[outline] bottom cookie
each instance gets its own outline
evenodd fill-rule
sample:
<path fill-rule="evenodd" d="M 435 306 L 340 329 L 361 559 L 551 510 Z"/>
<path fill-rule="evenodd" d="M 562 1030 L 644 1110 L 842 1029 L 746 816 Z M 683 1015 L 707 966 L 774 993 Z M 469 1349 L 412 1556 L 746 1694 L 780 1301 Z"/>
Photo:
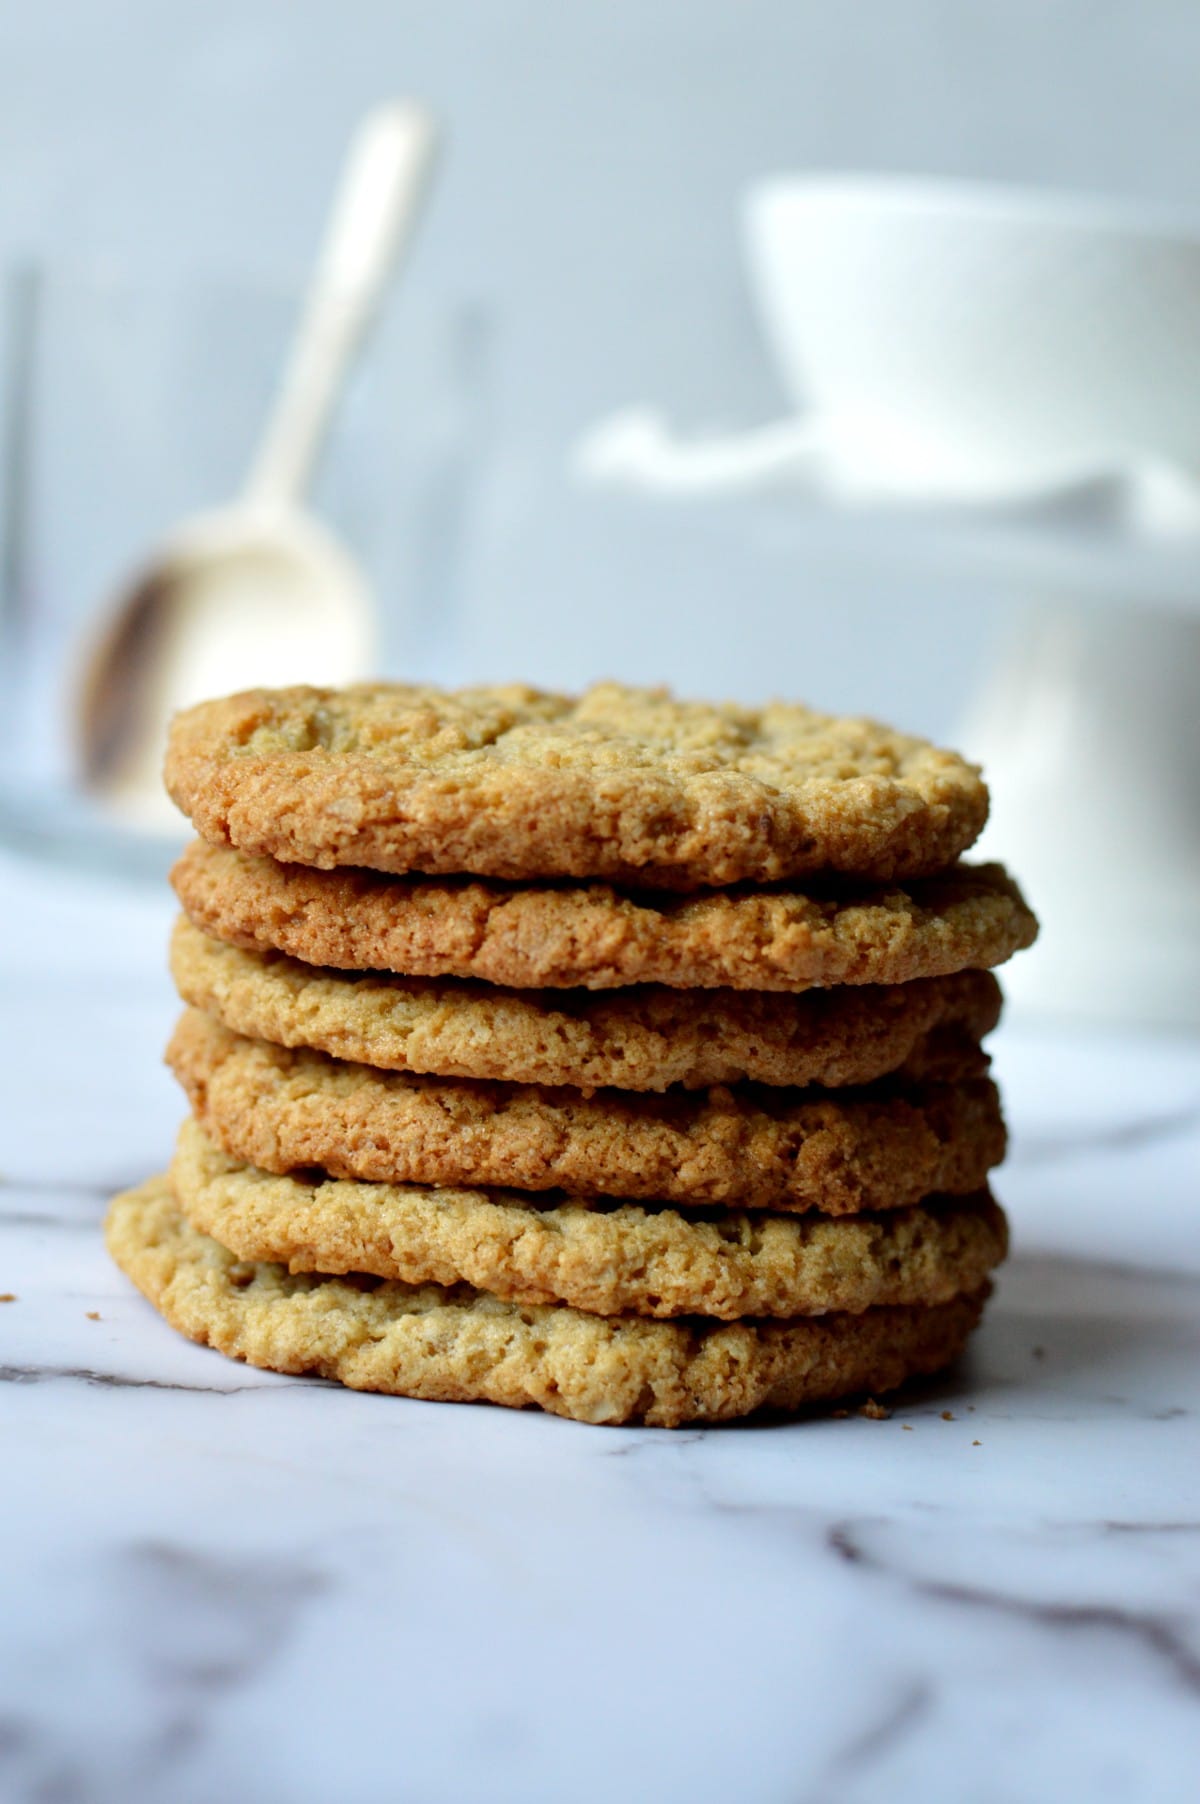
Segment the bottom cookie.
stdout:
<path fill-rule="evenodd" d="M 781 1322 L 664 1321 L 587 1315 L 565 1305 L 519 1306 L 464 1285 L 415 1287 L 394 1281 L 289 1274 L 282 1265 L 243 1261 L 186 1223 L 163 1176 L 116 1198 L 105 1231 L 111 1256 L 171 1325 L 189 1337 L 258 1367 L 335 1378 L 349 1387 L 444 1401 L 487 1401 L 511 1407 L 533 1406 L 584 1422 L 664 1426 L 735 1419 L 766 1407 L 790 1411 L 868 1392 L 887 1392 L 911 1376 L 933 1373 L 955 1359 L 978 1320 L 989 1287 L 932 1307 L 901 1306 Z"/>

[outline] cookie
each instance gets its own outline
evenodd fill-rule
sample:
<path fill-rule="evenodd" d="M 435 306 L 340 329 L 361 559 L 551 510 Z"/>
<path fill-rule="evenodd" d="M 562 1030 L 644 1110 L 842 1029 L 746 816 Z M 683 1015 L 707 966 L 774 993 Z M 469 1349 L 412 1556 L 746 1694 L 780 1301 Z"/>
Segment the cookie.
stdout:
<path fill-rule="evenodd" d="M 359 1273 L 411 1283 L 461 1283 L 522 1304 L 562 1302 L 589 1313 L 720 1318 L 813 1316 L 885 1305 L 934 1304 L 979 1287 L 1006 1253 L 1004 1214 L 987 1195 L 835 1220 L 737 1211 L 688 1212 L 594 1199 L 536 1198 L 511 1190 L 454 1189 L 269 1174 L 224 1153 L 190 1120 L 183 1126 L 169 1176 L 177 1204 L 190 1223 L 246 1260 L 277 1262 L 296 1272 Z"/>
<path fill-rule="evenodd" d="M 282 1265 L 243 1262 L 183 1220 L 166 1181 L 160 1177 L 115 1199 L 107 1220 L 107 1242 L 114 1260 L 170 1324 L 189 1337 L 258 1367 L 337 1379 L 350 1387 L 442 1401 L 488 1401 L 512 1407 L 534 1406 L 585 1422 L 666 1425 L 737 1418 L 763 1407 L 793 1410 L 867 1392 L 886 1393 L 912 1375 L 934 1373 L 956 1358 L 980 1315 L 987 1289 L 931 1307 L 894 1307 L 787 1322 L 662 1321 L 591 1316 L 565 1306 L 516 1305 L 463 1285 L 450 1288 L 289 1274 Z"/>
<path fill-rule="evenodd" d="M 1036 936 L 1036 920 L 1000 866 L 964 867 L 902 887 L 840 889 L 836 895 L 773 890 L 720 892 L 691 898 L 624 896 L 606 885 L 507 886 L 476 881 L 405 879 L 361 871 L 319 872 L 197 842 L 179 860 L 171 877 L 183 907 L 197 927 L 244 949 L 276 949 L 318 966 L 478 979 L 510 987 L 606 989 L 649 981 L 681 988 L 714 987 L 789 992 L 830 985 L 900 982 L 1000 964 Z"/>
<path fill-rule="evenodd" d="M 996 1088 L 986 1079 L 892 1087 L 849 1095 L 743 1088 L 641 1096 L 609 1090 L 587 1099 L 577 1091 L 387 1073 L 303 1049 L 289 1050 L 236 1034 L 200 1010 L 188 1010 L 177 1027 L 166 1056 L 208 1134 L 229 1154 L 274 1173 L 315 1166 L 335 1177 L 389 1183 L 552 1190 L 669 1202 L 836 1215 L 909 1206 L 934 1193 L 961 1195 L 979 1189 L 1005 1152 L 1005 1136 Z"/>
<path fill-rule="evenodd" d="M 304 1046 L 377 1068 L 521 1083 L 660 1092 L 675 1084 L 694 1089 L 749 1080 L 776 1086 L 861 1084 L 893 1071 L 951 1080 L 980 1073 L 986 1062 L 976 1042 L 995 1025 L 1000 1009 L 999 987 L 990 973 L 972 972 L 900 986 L 813 991 L 799 997 L 719 990 L 686 992 L 650 985 L 616 992 L 517 992 L 472 982 L 324 972 L 279 953 L 244 952 L 200 932 L 184 918 L 171 938 L 171 970 L 183 1000 L 214 1015 L 233 1031 L 285 1046 Z"/>
<path fill-rule="evenodd" d="M 344 864 L 394 872 L 467 873 L 505 878 L 588 877 L 676 889 L 785 879 L 830 870 L 887 879 L 936 871 L 954 860 L 978 835 L 987 816 L 987 792 L 977 769 L 954 754 L 872 722 L 827 716 L 798 705 L 774 704 L 761 709 L 678 701 L 667 693 L 604 683 L 575 699 L 517 685 L 446 692 L 398 684 L 251 691 L 191 708 L 172 724 L 165 773 L 168 790 L 206 840 L 325 869 Z"/>

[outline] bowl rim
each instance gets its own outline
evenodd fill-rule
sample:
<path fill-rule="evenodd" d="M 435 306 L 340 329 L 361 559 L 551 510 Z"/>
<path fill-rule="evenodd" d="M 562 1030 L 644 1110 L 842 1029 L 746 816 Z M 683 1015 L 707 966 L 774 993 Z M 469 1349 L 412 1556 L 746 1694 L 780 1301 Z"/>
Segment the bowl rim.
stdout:
<path fill-rule="evenodd" d="M 744 226 L 761 245 L 771 225 L 781 214 L 820 212 L 835 206 L 843 211 L 875 212 L 914 220 L 1027 226 L 1120 241 L 1152 241 L 1179 249 L 1200 249 L 1200 211 L 1181 205 L 1093 193 L 959 178 L 884 172 L 835 170 L 823 171 L 779 172 L 756 179 L 742 197 Z"/>

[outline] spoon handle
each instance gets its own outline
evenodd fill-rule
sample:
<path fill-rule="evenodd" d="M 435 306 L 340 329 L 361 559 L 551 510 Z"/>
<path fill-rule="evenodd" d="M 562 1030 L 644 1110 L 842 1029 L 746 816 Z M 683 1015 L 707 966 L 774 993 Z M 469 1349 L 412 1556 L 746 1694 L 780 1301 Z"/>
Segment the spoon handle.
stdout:
<path fill-rule="evenodd" d="M 352 141 L 281 386 L 242 494 L 254 506 L 277 508 L 295 504 L 305 489 L 351 359 L 375 311 L 391 269 L 413 233 L 431 164 L 436 132 L 430 115 L 414 102 L 400 101 L 383 105 L 366 116 Z"/>

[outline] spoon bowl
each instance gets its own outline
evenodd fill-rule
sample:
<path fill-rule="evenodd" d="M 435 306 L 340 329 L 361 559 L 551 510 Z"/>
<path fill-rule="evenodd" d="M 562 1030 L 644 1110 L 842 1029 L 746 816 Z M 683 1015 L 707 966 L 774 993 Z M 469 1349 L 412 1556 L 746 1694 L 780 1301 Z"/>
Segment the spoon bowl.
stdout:
<path fill-rule="evenodd" d="M 92 651 L 79 690 L 79 727 L 91 786 L 128 826 L 167 832 L 179 819 L 161 784 L 162 749 L 172 713 L 213 695 L 253 686 L 316 682 L 339 685 L 363 677 L 373 667 L 376 635 L 372 596 L 359 567 L 331 532 L 299 510 L 264 510 L 235 506 L 195 517 L 178 530 L 129 586 Z"/>

